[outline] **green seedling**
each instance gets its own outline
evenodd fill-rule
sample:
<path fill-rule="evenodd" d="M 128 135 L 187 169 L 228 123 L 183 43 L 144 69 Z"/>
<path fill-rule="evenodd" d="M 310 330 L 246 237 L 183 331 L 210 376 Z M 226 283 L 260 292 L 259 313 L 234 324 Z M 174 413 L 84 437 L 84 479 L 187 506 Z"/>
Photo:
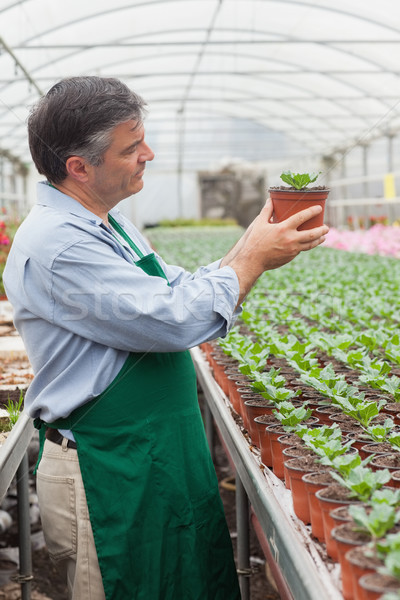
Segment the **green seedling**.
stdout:
<path fill-rule="evenodd" d="M 363 428 L 366 433 L 374 442 L 379 443 L 385 442 L 394 426 L 394 422 L 391 418 L 387 418 L 383 424 L 370 425 Z M 399 440 L 400 443 L 400 437 Z"/>
<path fill-rule="evenodd" d="M 400 451 L 400 434 L 398 433 L 392 433 L 387 439 L 388 442 L 390 443 L 394 450 L 399 451 Z"/>
<path fill-rule="evenodd" d="M 348 398 L 342 399 L 338 402 L 341 406 L 344 413 L 347 415 L 351 416 L 358 421 L 365 428 L 367 428 L 374 417 L 378 415 L 382 407 L 386 404 L 386 400 L 380 400 L 378 403 L 374 401 L 364 401 L 360 400 L 354 404 L 351 402 L 358 399 L 356 398 Z"/>
<path fill-rule="evenodd" d="M 352 495 L 362 502 L 368 502 L 374 492 L 390 481 L 391 477 L 390 471 L 387 469 L 379 470 L 374 472 L 372 469 L 358 465 L 351 470 L 345 478 L 334 472 L 332 474 L 333 478 L 352 492 Z"/>
<path fill-rule="evenodd" d="M 379 570 L 380 572 L 391 576 L 396 578 L 396 579 L 400 580 L 400 550 L 389 551 L 384 560 L 384 566 Z"/>
<path fill-rule="evenodd" d="M 298 190 L 304 189 L 311 183 L 316 181 L 321 172 L 315 173 L 316 172 L 310 173 L 305 173 L 301 174 L 299 173 L 295 174 L 290 171 L 285 171 L 279 176 L 284 182 Z"/>
<path fill-rule="evenodd" d="M 17 403 L 15 403 L 8 397 L 7 403 L 5 407 L 8 412 L 10 424 L 10 429 L 15 425 L 20 415 L 23 402 L 24 398 L 23 393 L 21 390 L 19 399 Z"/>
<path fill-rule="evenodd" d="M 300 423 L 307 420 L 312 414 L 312 410 L 307 408 L 307 403 L 305 403 L 300 407 L 295 407 L 292 403 L 284 402 L 279 405 L 279 410 L 273 410 L 273 412 L 282 425 L 286 431 L 295 431 Z"/>
<path fill-rule="evenodd" d="M 369 533 L 374 540 L 383 537 L 400 519 L 400 512 L 393 506 L 384 503 L 382 504 L 374 504 L 371 511 L 367 511 L 365 507 L 357 505 L 351 505 L 349 508 L 349 513 L 357 525 Z"/>
<path fill-rule="evenodd" d="M 371 497 L 371 503 L 375 504 L 384 503 L 394 507 L 399 507 L 400 503 L 400 489 L 383 488 L 375 491 Z"/>

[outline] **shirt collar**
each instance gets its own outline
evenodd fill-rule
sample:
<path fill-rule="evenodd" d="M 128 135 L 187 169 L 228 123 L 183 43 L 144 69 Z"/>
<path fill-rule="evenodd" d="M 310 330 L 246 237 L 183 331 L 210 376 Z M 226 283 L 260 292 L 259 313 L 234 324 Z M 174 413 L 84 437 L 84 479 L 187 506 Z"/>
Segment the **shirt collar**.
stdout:
<path fill-rule="evenodd" d="M 102 219 L 87 209 L 75 199 L 61 192 L 52 186 L 46 181 L 38 182 L 37 191 L 37 204 L 50 207 L 62 212 L 66 212 L 87 220 L 95 224 L 99 225 L 102 223 Z"/>

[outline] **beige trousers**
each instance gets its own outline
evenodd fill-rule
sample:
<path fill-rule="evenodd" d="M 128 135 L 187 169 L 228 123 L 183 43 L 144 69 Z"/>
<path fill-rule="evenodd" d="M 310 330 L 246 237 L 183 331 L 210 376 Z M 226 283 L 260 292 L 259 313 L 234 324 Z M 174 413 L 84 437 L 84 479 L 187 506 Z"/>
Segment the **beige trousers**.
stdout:
<path fill-rule="evenodd" d="M 76 450 L 66 447 L 66 438 L 60 446 L 46 439 L 44 446 L 43 454 L 37 473 L 37 491 L 44 535 L 50 557 L 64 574 L 67 582 L 69 600 L 105 600 L 103 585 L 97 557 L 84 489 Z"/>

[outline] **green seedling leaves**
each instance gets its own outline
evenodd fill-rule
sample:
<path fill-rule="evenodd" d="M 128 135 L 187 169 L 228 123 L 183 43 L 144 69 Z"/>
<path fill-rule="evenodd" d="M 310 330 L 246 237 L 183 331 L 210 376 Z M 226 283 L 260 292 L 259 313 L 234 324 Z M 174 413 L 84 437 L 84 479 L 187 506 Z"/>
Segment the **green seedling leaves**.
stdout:
<path fill-rule="evenodd" d="M 357 505 L 353 505 L 349 507 L 349 513 L 350 515 L 358 526 L 366 530 L 375 539 L 382 537 L 400 520 L 400 513 L 395 507 L 385 503 L 381 504 L 375 504 L 372 506 L 372 510 L 368 511 L 365 507 Z"/>
<path fill-rule="evenodd" d="M 360 464 L 347 473 L 345 479 L 336 473 L 332 473 L 332 477 L 351 491 L 353 495 L 363 502 L 367 502 L 371 497 L 373 492 L 381 487 L 390 481 L 391 477 L 390 471 L 387 469 L 379 470 L 375 472 L 371 469 Z"/>
<path fill-rule="evenodd" d="M 286 431 L 294 431 L 300 423 L 308 419 L 312 415 L 312 411 L 309 409 L 307 409 L 307 403 L 305 403 L 300 407 L 296 407 L 292 404 L 287 402 L 283 402 L 279 404 L 279 410 L 272 410 L 276 417 L 281 423 Z"/>
<path fill-rule="evenodd" d="M 398 433 L 394 433 L 390 435 L 387 440 L 392 445 L 395 450 L 400 450 L 400 434 Z"/>
<path fill-rule="evenodd" d="M 395 507 L 399 507 L 400 503 L 400 489 L 383 488 L 375 491 L 371 497 L 371 503 L 377 504 L 380 503 L 385 503 Z"/>
<path fill-rule="evenodd" d="M 394 422 L 391 418 L 387 418 L 383 424 L 371 425 L 364 427 L 364 429 L 370 438 L 374 441 L 379 443 L 384 442 L 388 439 L 387 438 L 394 426 Z"/>
<path fill-rule="evenodd" d="M 308 184 L 315 182 L 321 172 L 315 173 L 305 173 L 301 174 L 299 173 L 295 174 L 288 170 L 283 172 L 280 177 L 284 182 L 293 187 L 299 190 L 306 188 Z"/>
<path fill-rule="evenodd" d="M 19 399 L 17 403 L 15 403 L 8 397 L 7 403 L 5 407 L 8 412 L 11 428 L 15 425 L 20 415 L 24 398 L 23 393 L 21 390 Z"/>
<path fill-rule="evenodd" d="M 400 550 L 396 550 L 394 551 L 390 551 L 386 556 L 384 560 L 384 568 L 380 569 L 381 572 L 388 574 L 400 580 Z"/>
<path fill-rule="evenodd" d="M 386 404 L 386 400 L 380 400 L 378 403 L 374 401 L 370 402 L 358 402 L 355 406 L 350 408 L 349 404 L 342 404 L 343 410 L 347 415 L 351 416 L 361 423 L 366 429 L 373 418 L 378 415 L 382 407 Z"/>

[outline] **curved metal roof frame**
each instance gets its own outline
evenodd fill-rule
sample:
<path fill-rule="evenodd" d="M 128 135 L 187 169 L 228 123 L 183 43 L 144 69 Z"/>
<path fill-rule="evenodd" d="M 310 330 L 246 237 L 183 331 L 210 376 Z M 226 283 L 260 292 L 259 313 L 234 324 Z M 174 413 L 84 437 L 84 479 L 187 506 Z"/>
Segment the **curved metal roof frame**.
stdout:
<path fill-rule="evenodd" d="M 383 135 L 393 135 L 399 130 L 400 80 L 394 50 L 400 43 L 400 7 L 396 0 L 381 0 L 379 8 L 364 0 L 354 0 L 351 6 L 344 0 L 142 0 L 111 6 L 104 0 L 98 0 L 94 5 L 84 6 L 76 0 L 70 0 L 67 7 L 49 0 L 0 1 L 0 91 L 0 151 L 24 163 L 30 160 L 26 142 L 25 121 L 30 105 L 58 79 L 75 74 L 96 74 L 118 76 L 146 98 L 150 108 L 149 131 L 153 132 L 153 146 L 162 135 L 162 127 L 157 131 L 158 115 L 176 124 L 177 145 L 182 144 L 182 137 L 194 116 L 204 115 L 204 124 L 212 114 L 234 125 L 234 119 L 259 123 L 261 131 L 278 131 L 283 139 L 292 139 L 309 153 L 327 155 Z M 213 139 L 214 152 L 218 146 L 218 139 Z"/>

